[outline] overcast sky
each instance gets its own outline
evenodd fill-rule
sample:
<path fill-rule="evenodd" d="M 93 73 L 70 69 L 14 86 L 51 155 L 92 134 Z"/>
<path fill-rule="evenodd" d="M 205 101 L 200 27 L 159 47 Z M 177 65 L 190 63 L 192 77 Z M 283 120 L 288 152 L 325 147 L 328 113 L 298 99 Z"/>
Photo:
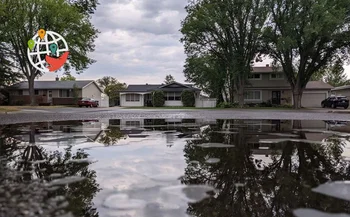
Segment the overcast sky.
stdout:
<path fill-rule="evenodd" d="M 183 46 L 179 41 L 182 35 L 179 31 L 182 21 L 186 15 L 184 8 L 188 0 L 101 0 L 96 12 L 93 16 L 92 22 L 101 32 L 95 42 L 96 48 L 94 52 L 89 55 L 98 62 L 90 66 L 84 73 L 79 75 L 73 74 L 77 79 L 88 80 L 88 79 L 95 80 L 104 76 L 112 76 L 116 78 L 120 81 L 128 84 L 157 83 L 162 83 L 167 74 L 172 74 L 177 82 L 184 82 L 183 67 L 186 56 L 185 57 Z M 39 80 L 53 80 L 57 75 L 62 76 L 61 72 L 55 73 L 47 73 Z M 265 65 L 270 60 L 265 60 L 261 65 Z M 349 75 L 350 67 L 346 66 L 346 70 Z"/>

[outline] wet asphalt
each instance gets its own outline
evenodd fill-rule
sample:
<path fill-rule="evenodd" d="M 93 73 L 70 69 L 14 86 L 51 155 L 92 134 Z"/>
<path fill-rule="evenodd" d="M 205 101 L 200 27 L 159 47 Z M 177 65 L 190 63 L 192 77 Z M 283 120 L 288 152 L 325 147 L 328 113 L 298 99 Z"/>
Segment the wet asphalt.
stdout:
<path fill-rule="evenodd" d="M 108 108 L 69 108 L 31 109 L 25 109 L 19 112 L 5 113 L 0 114 L 0 124 L 26 123 L 35 122 L 57 121 L 70 120 L 84 120 L 107 119 L 191 119 L 201 119 L 211 121 L 209 120 L 222 119 L 259 119 L 282 120 L 319 120 L 350 121 L 350 113 L 329 113 L 330 109 L 314 109 L 292 110 L 253 109 L 151 109 L 132 109 L 116 107 L 112 107 Z"/>

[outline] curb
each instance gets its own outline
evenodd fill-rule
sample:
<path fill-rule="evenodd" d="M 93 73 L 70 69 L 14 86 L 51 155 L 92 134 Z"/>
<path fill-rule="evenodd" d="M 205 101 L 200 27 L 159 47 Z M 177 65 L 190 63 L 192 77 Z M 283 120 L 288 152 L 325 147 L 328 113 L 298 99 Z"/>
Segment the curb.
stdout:
<path fill-rule="evenodd" d="M 332 110 L 334 111 L 328 111 L 328 113 L 339 113 L 346 114 L 350 114 L 350 111 L 336 111 Z"/>

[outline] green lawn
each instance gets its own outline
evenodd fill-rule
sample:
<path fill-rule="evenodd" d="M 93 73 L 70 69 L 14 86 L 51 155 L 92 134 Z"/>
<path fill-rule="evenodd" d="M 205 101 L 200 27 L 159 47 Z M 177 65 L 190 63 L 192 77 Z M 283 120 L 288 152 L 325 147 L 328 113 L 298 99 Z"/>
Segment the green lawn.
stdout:
<path fill-rule="evenodd" d="M 14 112 L 22 110 L 22 109 L 35 108 L 49 109 L 54 108 L 59 108 L 68 107 L 66 106 L 0 106 L 0 113 L 10 112 Z"/>

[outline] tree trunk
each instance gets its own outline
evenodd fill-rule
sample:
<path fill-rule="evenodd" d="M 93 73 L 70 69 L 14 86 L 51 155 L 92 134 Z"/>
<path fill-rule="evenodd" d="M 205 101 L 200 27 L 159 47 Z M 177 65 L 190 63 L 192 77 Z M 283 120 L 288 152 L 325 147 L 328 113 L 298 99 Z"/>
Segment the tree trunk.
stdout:
<path fill-rule="evenodd" d="M 31 106 L 35 106 L 36 104 L 35 94 L 34 89 L 34 83 L 35 77 L 31 76 L 28 80 L 29 89 L 30 103 Z"/>
<path fill-rule="evenodd" d="M 223 99 L 226 104 L 228 102 L 228 98 L 227 93 L 225 89 L 225 87 L 222 91 Z"/>
<path fill-rule="evenodd" d="M 239 86 L 237 87 L 238 91 L 238 97 L 239 105 L 242 109 L 244 106 L 244 85 L 241 78 L 240 79 Z"/>
<path fill-rule="evenodd" d="M 294 87 L 293 92 L 293 108 L 296 109 L 300 109 L 301 107 L 301 103 L 302 95 L 303 91 L 302 88 L 296 87 Z"/>
<path fill-rule="evenodd" d="M 234 88 L 234 84 L 231 84 L 230 89 L 230 103 L 233 104 L 234 102 L 234 95 L 235 89 Z"/>

